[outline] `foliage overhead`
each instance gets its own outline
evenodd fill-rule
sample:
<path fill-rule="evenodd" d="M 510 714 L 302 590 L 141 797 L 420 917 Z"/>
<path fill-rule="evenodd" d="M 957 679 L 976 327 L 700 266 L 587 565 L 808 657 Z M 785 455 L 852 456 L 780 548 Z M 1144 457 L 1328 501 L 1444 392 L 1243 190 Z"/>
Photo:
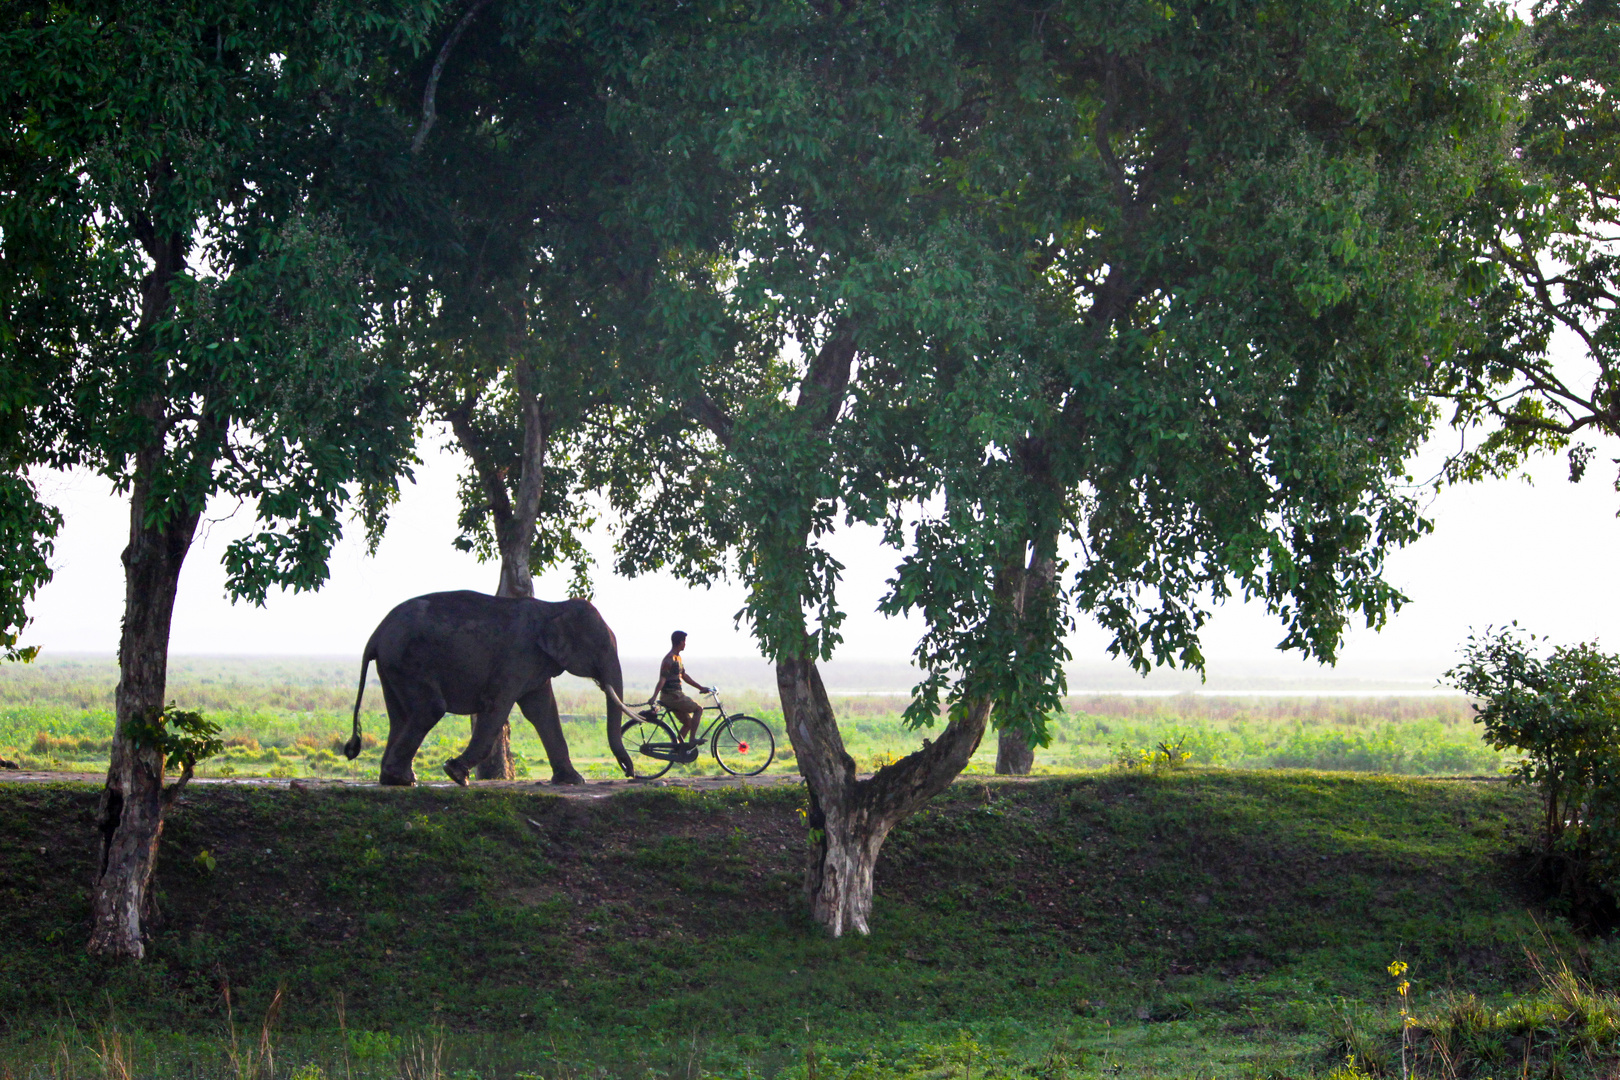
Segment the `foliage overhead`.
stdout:
<path fill-rule="evenodd" d="M 315 588 L 351 502 L 375 536 L 410 453 L 412 430 L 400 377 L 368 358 L 368 237 L 333 199 L 341 186 L 327 182 L 356 156 L 344 123 L 360 65 L 382 42 L 414 40 L 436 5 L 307 6 L 226 2 L 200 4 L 12 5 L 0 40 L 0 168 L 4 186 L 0 305 L 8 523 L 30 495 L 17 487 L 28 465 L 90 467 L 127 490 L 140 460 L 150 472 L 144 515 L 147 526 L 198 514 L 210 495 L 233 496 L 254 505 L 261 528 L 226 551 L 229 592 L 261 602 L 271 587 Z M 8 589 L 51 533 L 48 512 L 32 546 L 4 531 Z M 21 625 L 9 607 L 7 633 Z"/>
<path fill-rule="evenodd" d="M 1436 390 L 1452 403 L 1455 426 L 1486 429 L 1481 442 L 1448 462 L 1445 476 L 1455 482 L 1512 474 L 1535 452 L 1568 450 L 1571 480 L 1581 480 L 1596 451 L 1582 436 L 1620 437 L 1620 7 L 1610 0 L 1544 0 L 1536 5 L 1521 49 L 1510 56 L 1520 115 L 1509 153 L 1481 187 L 1481 251 L 1469 284 L 1478 313 L 1477 341 L 1445 373 Z"/>
<path fill-rule="evenodd" d="M 839 641 L 838 564 L 821 541 L 841 521 L 874 523 L 903 554 L 883 610 L 919 612 L 929 627 L 916 656 L 928 673 L 911 718 L 926 724 L 950 698 L 992 697 L 1003 722 L 1038 730 L 1061 688 L 1062 632 L 1078 611 L 1099 618 L 1134 665 L 1203 663 L 1197 640 L 1211 605 L 1238 593 L 1261 601 L 1286 624 L 1282 645 L 1330 661 L 1352 616 L 1377 626 L 1404 598 L 1382 578 L 1384 553 L 1427 530 L 1401 468 L 1432 419 L 1422 391 L 1471 324 L 1464 285 L 1471 198 L 1511 115 L 1499 66 L 1515 24 L 1487 5 L 1407 4 L 1396 14 L 1350 2 L 1172 9 L 1155 4 L 1059 5 L 1033 20 L 999 4 L 772 10 L 714 45 L 701 82 L 676 52 L 649 57 L 627 109 L 669 158 L 742 173 L 718 277 L 679 314 L 698 330 L 661 376 L 664 400 L 681 409 L 641 468 L 644 498 L 617 497 L 629 516 L 620 567 L 637 571 L 664 565 L 698 583 L 732 571 L 750 588 L 746 615 L 768 656 L 828 657 Z M 1062 549 L 1070 564 L 1037 613 L 1000 601 L 1009 580 Z"/>
<path fill-rule="evenodd" d="M 405 125 L 416 124 L 405 180 L 417 193 L 410 242 L 416 258 L 414 272 L 384 321 L 380 351 L 408 370 L 430 417 L 449 425 L 471 465 L 462 481 L 459 549 L 498 559 L 526 478 L 524 407 L 534 404 L 543 430 L 544 475 L 530 567 L 536 574 L 561 561 L 572 562 L 582 588 L 589 559 L 576 534 L 592 521 L 578 497 L 582 424 L 592 406 L 609 397 L 616 378 L 604 344 L 603 300 L 623 278 L 600 222 L 620 171 L 601 117 L 603 52 L 628 45 L 647 16 L 640 5 L 608 2 L 573 9 L 517 4 L 449 10 L 435 31 L 436 47 L 418 55 L 403 47 L 375 83 Z"/>

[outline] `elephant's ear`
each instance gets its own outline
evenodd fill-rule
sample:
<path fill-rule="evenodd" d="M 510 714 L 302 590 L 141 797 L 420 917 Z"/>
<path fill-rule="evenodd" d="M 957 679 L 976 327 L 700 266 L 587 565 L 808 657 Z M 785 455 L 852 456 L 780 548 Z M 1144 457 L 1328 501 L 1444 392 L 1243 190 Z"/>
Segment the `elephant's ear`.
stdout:
<path fill-rule="evenodd" d="M 572 671 L 579 666 L 576 656 L 579 651 L 580 644 L 570 629 L 566 611 L 560 611 L 541 622 L 538 635 L 540 650 L 552 659 L 563 670 Z"/>

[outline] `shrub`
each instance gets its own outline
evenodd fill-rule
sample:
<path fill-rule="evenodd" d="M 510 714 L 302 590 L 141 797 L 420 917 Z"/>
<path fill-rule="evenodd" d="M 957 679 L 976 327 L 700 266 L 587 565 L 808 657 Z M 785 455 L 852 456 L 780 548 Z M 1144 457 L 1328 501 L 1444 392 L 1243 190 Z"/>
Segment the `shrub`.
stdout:
<path fill-rule="evenodd" d="M 1177 770 L 1185 767 L 1194 756 L 1191 752 L 1183 749 L 1187 736 L 1182 733 L 1173 744 L 1163 739 L 1150 749 L 1134 749 L 1127 744 L 1121 744 L 1116 759 L 1116 764 L 1123 769 L 1145 768 L 1155 773 L 1168 770 Z"/>
<path fill-rule="evenodd" d="M 1539 786 L 1543 797 L 1542 840 L 1545 851 L 1562 857 L 1567 865 L 1611 891 L 1620 867 L 1620 656 L 1604 653 L 1591 643 L 1556 647 L 1544 658 L 1531 651 L 1538 639 L 1514 626 L 1468 639 L 1463 663 L 1446 674 L 1455 685 L 1476 699 L 1475 712 L 1489 742 L 1499 750 L 1515 746 L 1526 755 L 1512 770 L 1520 781 Z"/>
<path fill-rule="evenodd" d="M 90 756 L 107 753 L 110 749 L 110 740 L 89 737 L 53 736 L 45 732 L 39 732 L 33 741 L 31 748 L 33 754 L 57 758 L 70 758 Z"/>

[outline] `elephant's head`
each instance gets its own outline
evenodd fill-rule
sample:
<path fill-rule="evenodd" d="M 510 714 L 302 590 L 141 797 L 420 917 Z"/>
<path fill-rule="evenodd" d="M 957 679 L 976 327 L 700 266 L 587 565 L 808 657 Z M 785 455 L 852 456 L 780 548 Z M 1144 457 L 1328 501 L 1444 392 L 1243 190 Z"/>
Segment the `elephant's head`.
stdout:
<path fill-rule="evenodd" d="M 632 774 L 633 766 L 623 746 L 623 678 L 615 636 L 592 603 L 581 598 L 548 605 L 539 632 L 541 650 L 563 670 L 580 677 L 591 679 L 604 691 L 607 734 L 610 749 L 627 776 Z"/>

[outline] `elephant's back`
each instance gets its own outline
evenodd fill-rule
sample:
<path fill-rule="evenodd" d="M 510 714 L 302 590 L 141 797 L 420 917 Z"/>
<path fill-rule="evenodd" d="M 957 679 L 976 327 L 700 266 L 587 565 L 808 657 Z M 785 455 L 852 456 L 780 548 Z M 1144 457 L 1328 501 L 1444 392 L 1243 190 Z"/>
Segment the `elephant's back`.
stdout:
<path fill-rule="evenodd" d="M 401 602 L 384 617 L 373 636 L 380 654 L 395 651 L 406 645 L 451 647 L 466 644 L 470 638 L 490 638 L 498 640 L 517 631 L 528 619 L 526 607 L 534 601 L 517 598 L 496 597 L 469 589 L 425 594 Z"/>

